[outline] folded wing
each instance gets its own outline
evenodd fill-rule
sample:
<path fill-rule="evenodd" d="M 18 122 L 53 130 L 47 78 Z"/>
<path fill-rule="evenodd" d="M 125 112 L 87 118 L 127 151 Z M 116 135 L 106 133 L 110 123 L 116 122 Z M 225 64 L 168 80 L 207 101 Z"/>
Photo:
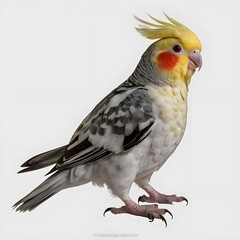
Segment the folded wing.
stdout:
<path fill-rule="evenodd" d="M 63 158 L 59 160 L 53 170 L 57 170 L 69 168 L 77 166 L 81 164 L 89 164 L 100 160 L 107 156 L 120 153 L 128 150 L 138 144 L 146 138 L 151 131 L 151 127 L 155 121 L 153 110 L 152 103 L 148 96 L 147 90 L 141 87 L 140 87 L 122 91 L 119 89 L 115 94 L 111 94 L 104 99 L 89 115 L 81 124 L 74 134 L 66 150 Z"/>

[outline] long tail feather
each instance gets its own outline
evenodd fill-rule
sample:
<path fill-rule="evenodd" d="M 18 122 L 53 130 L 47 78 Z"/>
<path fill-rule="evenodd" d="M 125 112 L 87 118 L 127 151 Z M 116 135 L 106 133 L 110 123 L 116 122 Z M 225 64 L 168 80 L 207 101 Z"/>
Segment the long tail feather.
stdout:
<path fill-rule="evenodd" d="M 67 177 L 68 179 L 69 170 L 65 170 L 63 171 L 57 172 L 48 178 L 31 192 L 23 198 L 14 204 L 13 207 L 17 211 L 23 212 L 32 210 L 38 206 L 49 198 L 68 186 L 68 182 Z"/>
<path fill-rule="evenodd" d="M 49 166 L 54 164 L 62 157 L 67 146 L 68 145 L 65 145 L 58 148 L 42 153 L 31 158 L 20 166 L 25 168 L 21 170 L 17 173 L 21 173 L 35 170 Z"/>

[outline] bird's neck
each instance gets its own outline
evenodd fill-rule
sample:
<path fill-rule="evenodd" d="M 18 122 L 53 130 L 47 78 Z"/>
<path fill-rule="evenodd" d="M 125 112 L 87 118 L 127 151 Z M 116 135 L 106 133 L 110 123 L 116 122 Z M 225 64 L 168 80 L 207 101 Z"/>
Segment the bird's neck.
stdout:
<path fill-rule="evenodd" d="M 145 54 L 141 57 L 141 58 L 136 68 L 132 74 L 128 79 L 127 81 L 132 84 L 140 86 L 138 85 L 140 85 L 144 86 L 148 84 L 156 84 L 160 86 L 167 85 L 168 83 L 168 79 L 160 75 L 156 71 L 155 67 L 151 64 L 151 60 L 149 55 Z"/>

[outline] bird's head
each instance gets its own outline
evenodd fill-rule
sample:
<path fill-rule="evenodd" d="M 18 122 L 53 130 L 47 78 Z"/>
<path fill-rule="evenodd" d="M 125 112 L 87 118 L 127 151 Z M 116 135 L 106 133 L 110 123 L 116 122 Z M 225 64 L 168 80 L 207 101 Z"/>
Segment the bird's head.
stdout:
<path fill-rule="evenodd" d="M 196 69 L 200 69 L 202 65 L 202 59 L 200 54 L 202 47 L 201 43 L 197 36 L 193 32 L 183 25 L 174 19 L 169 17 L 165 14 L 166 17 L 169 21 L 169 23 L 158 20 L 150 16 L 157 24 L 148 22 L 136 17 L 136 18 L 142 25 L 136 30 L 139 32 L 145 37 L 151 39 L 159 39 L 151 45 L 145 53 L 149 58 L 151 63 L 162 78 L 169 79 L 170 83 L 179 80 L 183 80 L 187 84 L 189 83 L 192 76 Z"/>

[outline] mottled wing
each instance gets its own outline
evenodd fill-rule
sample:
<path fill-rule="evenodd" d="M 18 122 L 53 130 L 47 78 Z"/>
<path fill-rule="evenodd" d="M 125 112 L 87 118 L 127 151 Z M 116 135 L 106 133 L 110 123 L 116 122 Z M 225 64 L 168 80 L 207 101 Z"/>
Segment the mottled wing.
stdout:
<path fill-rule="evenodd" d="M 71 140 L 67 148 L 63 159 L 58 162 L 56 166 L 57 169 L 63 169 L 73 167 L 85 163 L 87 164 L 92 163 L 112 154 L 117 154 L 126 151 L 142 141 L 150 132 L 155 119 L 153 114 L 152 101 L 149 99 L 147 90 L 139 87 L 138 88 L 134 87 L 129 89 L 119 88 L 109 95 L 101 102 L 94 109 L 82 123 L 76 131 Z"/>

